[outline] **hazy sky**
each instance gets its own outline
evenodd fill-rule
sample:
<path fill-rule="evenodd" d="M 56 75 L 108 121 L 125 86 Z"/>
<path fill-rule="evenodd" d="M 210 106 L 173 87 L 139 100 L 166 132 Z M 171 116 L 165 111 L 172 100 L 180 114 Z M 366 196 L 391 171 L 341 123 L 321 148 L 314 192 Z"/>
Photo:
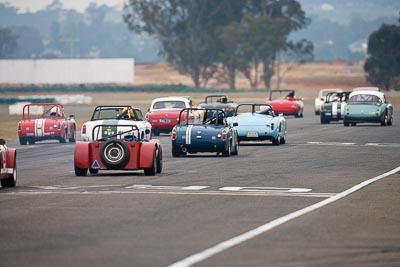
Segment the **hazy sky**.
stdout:
<path fill-rule="evenodd" d="M 7 3 L 20 9 L 21 12 L 24 12 L 28 10 L 31 12 L 36 12 L 36 11 L 44 8 L 48 5 L 54 1 L 52 0 L 0 0 L 0 3 Z M 105 4 L 112 6 L 119 5 L 121 7 L 124 0 L 61 0 L 64 8 L 69 9 L 75 9 L 81 12 L 83 12 L 86 8 L 91 2 L 97 3 L 98 5 Z"/>

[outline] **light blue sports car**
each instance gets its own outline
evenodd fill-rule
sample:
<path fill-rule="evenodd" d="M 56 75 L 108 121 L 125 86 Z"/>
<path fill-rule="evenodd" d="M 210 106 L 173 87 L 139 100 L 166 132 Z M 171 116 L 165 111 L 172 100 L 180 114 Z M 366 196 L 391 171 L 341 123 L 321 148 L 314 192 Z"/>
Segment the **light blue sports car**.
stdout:
<path fill-rule="evenodd" d="M 228 123 L 236 127 L 238 134 L 238 141 L 256 141 L 271 140 L 273 145 L 286 144 L 286 120 L 282 114 L 276 115 L 270 105 L 266 104 L 241 104 L 237 106 L 234 116 L 227 118 Z"/>

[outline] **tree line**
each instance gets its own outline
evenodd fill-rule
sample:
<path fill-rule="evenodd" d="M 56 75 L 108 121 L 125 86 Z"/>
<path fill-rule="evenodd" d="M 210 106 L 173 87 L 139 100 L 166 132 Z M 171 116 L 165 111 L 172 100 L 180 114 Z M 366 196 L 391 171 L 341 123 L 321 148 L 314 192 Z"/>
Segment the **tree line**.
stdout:
<path fill-rule="evenodd" d="M 124 19 L 131 30 L 137 33 L 145 33 L 156 37 L 160 44 L 162 54 L 170 64 L 176 67 L 182 74 L 189 75 L 197 88 L 205 87 L 211 78 L 215 78 L 225 81 L 231 89 L 235 89 L 235 77 L 238 72 L 243 73 L 249 82 L 252 88 L 257 88 L 261 81 L 266 88 L 271 88 L 271 79 L 274 74 L 278 56 L 295 58 L 301 62 L 312 59 L 313 44 L 306 39 L 296 42 L 288 40 L 289 34 L 307 26 L 310 22 L 298 1 L 294 0 L 217 0 L 130 0 L 124 6 Z"/>

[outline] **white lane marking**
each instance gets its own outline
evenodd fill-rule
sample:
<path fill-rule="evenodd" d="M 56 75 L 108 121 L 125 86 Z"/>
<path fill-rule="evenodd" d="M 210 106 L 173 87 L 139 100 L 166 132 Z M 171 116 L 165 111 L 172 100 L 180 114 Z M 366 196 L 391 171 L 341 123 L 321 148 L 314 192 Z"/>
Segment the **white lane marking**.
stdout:
<path fill-rule="evenodd" d="M 57 186 L 59 185 L 51 186 L 31 186 L 29 187 L 36 188 L 46 190 L 72 190 L 81 189 L 100 188 L 115 187 L 119 187 L 126 186 L 126 184 L 115 184 L 113 185 L 97 185 L 79 186 Z"/>
<path fill-rule="evenodd" d="M 200 190 L 210 187 L 208 186 L 163 186 L 145 185 L 133 185 L 131 186 L 126 186 L 125 189 L 131 189 L 150 190 L 193 190 Z"/>
<path fill-rule="evenodd" d="M 230 191 L 249 192 L 269 192 L 296 193 L 301 193 L 308 192 L 312 191 L 312 189 L 304 188 L 288 188 L 268 187 L 223 187 L 218 190 L 225 191 Z"/>
<path fill-rule="evenodd" d="M 232 238 L 200 252 L 187 257 L 166 267 L 189 267 L 195 264 L 203 261 L 217 254 L 230 248 L 253 238 L 277 227 L 287 222 L 323 207 L 345 197 L 377 181 L 400 171 L 400 166 L 388 172 L 367 180 L 344 191 L 336 195 L 317 203 L 279 218 L 260 226 L 245 233 Z"/>
<path fill-rule="evenodd" d="M 83 194 L 90 195 L 102 195 L 125 194 L 148 194 L 171 195 L 201 195 L 224 196 L 247 196 L 254 197 L 254 196 L 261 197 L 259 196 L 268 197 L 300 197 L 323 198 L 327 198 L 336 195 L 335 193 L 291 193 L 269 192 L 239 192 L 217 191 L 200 191 L 196 190 L 174 191 L 146 190 L 136 190 L 132 191 L 112 190 L 88 191 L 62 190 L 36 191 L 30 190 L 28 191 L 15 191 L 0 193 L 3 195 L 48 195 L 52 194 L 61 195 L 79 195 Z"/>

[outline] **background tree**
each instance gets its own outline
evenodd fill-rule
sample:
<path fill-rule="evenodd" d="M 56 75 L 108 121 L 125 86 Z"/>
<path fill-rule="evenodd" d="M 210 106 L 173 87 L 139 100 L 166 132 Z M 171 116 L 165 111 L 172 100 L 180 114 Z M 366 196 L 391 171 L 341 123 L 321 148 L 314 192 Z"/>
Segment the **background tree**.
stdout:
<path fill-rule="evenodd" d="M 181 73 L 190 75 L 194 83 L 195 87 L 205 87 L 208 81 L 215 73 L 217 69 L 216 59 L 217 57 L 217 42 L 215 42 L 215 29 L 220 22 L 224 20 L 224 16 L 219 16 L 224 4 L 230 1 L 196 0 L 168 0 L 164 1 L 152 0 L 130 0 L 125 6 L 124 20 L 128 25 L 130 29 L 138 33 L 146 33 L 151 35 L 155 35 L 161 44 L 161 52 L 169 63 L 173 64 Z"/>
<path fill-rule="evenodd" d="M 14 52 L 17 48 L 17 40 L 18 36 L 14 33 L 12 29 L 7 27 L 0 27 L 0 58 L 4 59 L 5 58 L 11 58 Z"/>
<path fill-rule="evenodd" d="M 364 69 L 367 73 L 367 80 L 375 85 L 384 87 L 386 91 L 393 87 L 398 87 L 397 83 L 400 72 L 400 27 L 395 25 L 389 25 L 383 24 L 380 29 L 374 32 L 369 36 L 368 43 L 368 58 L 364 66 Z"/>

